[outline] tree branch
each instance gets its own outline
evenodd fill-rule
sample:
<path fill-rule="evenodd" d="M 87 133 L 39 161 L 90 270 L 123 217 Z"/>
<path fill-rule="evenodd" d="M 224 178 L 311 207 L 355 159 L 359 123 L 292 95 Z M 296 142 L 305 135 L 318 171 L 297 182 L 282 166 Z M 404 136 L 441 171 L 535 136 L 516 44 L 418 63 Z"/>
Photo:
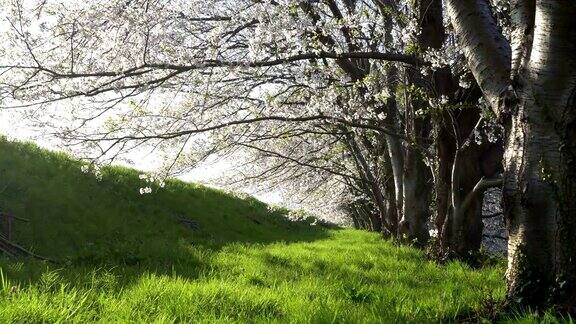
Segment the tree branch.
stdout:
<path fill-rule="evenodd" d="M 462 214 L 469 208 L 473 201 L 479 194 L 483 193 L 486 189 L 502 185 L 503 181 L 501 177 L 499 178 L 489 179 L 482 177 L 475 186 L 472 191 L 468 193 L 468 194 L 463 201 L 459 209 Z"/>
<path fill-rule="evenodd" d="M 319 115 L 314 116 L 293 117 L 275 116 L 270 116 L 239 120 L 236 120 L 208 127 L 161 134 L 134 136 L 129 136 L 111 137 L 98 139 L 84 138 L 78 140 L 87 141 L 114 141 L 133 140 L 156 139 L 171 139 L 187 135 L 207 132 L 221 129 L 233 126 L 247 124 L 269 121 L 292 122 L 298 122 L 317 121 L 322 120 L 336 122 L 352 127 L 370 129 L 400 138 L 405 139 L 403 135 L 394 132 L 384 127 L 358 123 L 353 121 L 348 121 L 342 118 Z"/>

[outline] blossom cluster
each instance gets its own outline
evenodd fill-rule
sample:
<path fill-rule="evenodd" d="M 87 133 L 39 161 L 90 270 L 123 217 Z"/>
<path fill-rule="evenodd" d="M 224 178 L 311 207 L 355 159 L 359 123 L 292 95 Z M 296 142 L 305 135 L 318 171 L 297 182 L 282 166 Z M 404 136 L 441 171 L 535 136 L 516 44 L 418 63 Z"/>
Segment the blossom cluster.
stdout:
<path fill-rule="evenodd" d="M 81 172 L 85 174 L 90 174 L 94 176 L 98 181 L 101 181 L 103 177 L 102 171 L 100 167 L 96 164 L 92 163 L 88 164 L 85 164 L 81 166 Z"/>
<path fill-rule="evenodd" d="M 164 188 L 165 186 L 165 181 L 161 178 L 157 176 L 152 175 L 143 173 L 139 175 L 139 179 L 143 180 L 147 185 L 144 187 L 139 188 L 139 193 L 142 195 L 149 194 L 153 192 L 151 185 L 155 185 L 159 187 L 160 188 Z"/>

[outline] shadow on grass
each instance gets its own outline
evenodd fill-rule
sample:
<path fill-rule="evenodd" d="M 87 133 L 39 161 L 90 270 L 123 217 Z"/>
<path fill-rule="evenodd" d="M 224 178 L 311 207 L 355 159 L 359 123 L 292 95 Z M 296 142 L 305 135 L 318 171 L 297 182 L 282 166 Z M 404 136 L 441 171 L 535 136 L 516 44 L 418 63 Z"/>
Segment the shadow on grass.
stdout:
<path fill-rule="evenodd" d="M 278 231 L 272 232 L 265 236 L 245 237 L 223 240 L 215 240 L 203 230 L 189 229 L 177 222 L 178 227 L 182 226 L 187 234 L 179 236 L 172 232 L 152 237 L 146 233 L 139 233 L 137 228 L 132 233 L 137 239 L 128 243 L 126 237 L 97 236 L 85 237 L 89 242 L 98 241 L 85 249 L 79 250 L 78 255 L 61 258 L 54 258 L 55 262 L 41 261 L 29 258 L 13 259 L 0 256 L 0 267 L 6 276 L 22 287 L 40 285 L 46 286 L 46 279 L 56 273 L 59 282 L 63 282 L 70 288 L 87 289 L 102 288 L 98 285 L 107 285 L 106 278 L 116 278 L 117 282 L 104 288 L 117 292 L 135 284 L 139 280 L 149 275 L 176 277 L 188 280 L 194 280 L 215 270 L 213 260 L 223 249 L 234 247 L 241 249 L 249 249 L 279 242 L 286 243 L 311 242 L 328 237 L 328 229 L 320 227 L 312 228 L 304 222 L 288 222 L 280 221 L 283 227 L 283 232 Z M 294 268 L 289 259 L 270 255 L 265 258 L 265 262 L 274 267 Z M 204 231 L 201 236 L 199 231 Z"/>
<path fill-rule="evenodd" d="M 91 269 L 103 268 L 112 269 L 124 268 L 135 275 L 143 271 L 165 274 L 176 274 L 195 279 L 211 253 L 228 244 L 267 244 L 275 242 L 309 242 L 327 237 L 326 229 L 310 225 L 310 221 L 293 222 L 287 218 L 288 210 L 271 207 L 250 196 L 232 194 L 200 185 L 169 179 L 164 188 L 142 179 L 139 171 L 121 167 L 102 168 L 100 176 L 82 172 L 82 163 L 64 154 L 43 150 L 32 144 L 15 143 L 0 139 L 0 209 L 30 221 L 15 224 L 14 241 L 37 254 L 56 261 L 55 266 L 36 262 L 2 261 L 1 265 L 14 277 L 24 280 L 37 280 L 45 270 L 69 267 Z M 141 195 L 138 188 L 152 186 L 152 194 Z"/>
<path fill-rule="evenodd" d="M 422 253 L 406 247 L 399 247 L 379 239 L 374 235 L 357 231 L 338 230 L 325 233 L 330 240 L 302 239 L 289 244 L 247 243 L 232 242 L 218 246 L 183 244 L 172 251 L 131 262 L 104 263 L 82 260 L 62 266 L 31 262 L 0 262 L 1 266 L 11 279 L 16 278 L 29 295 L 40 288 L 43 297 L 50 300 L 59 293 L 60 283 L 65 283 L 68 295 L 80 295 L 84 292 L 89 292 L 91 300 L 97 300 L 103 293 L 111 303 L 125 303 L 127 308 L 140 307 L 138 312 L 145 314 L 158 308 L 166 309 L 168 303 L 178 308 L 177 314 L 185 322 L 198 316 L 208 316 L 212 311 L 225 318 L 232 318 L 241 321 L 255 321 L 262 315 L 268 320 L 288 320 L 298 322 L 423 322 L 433 319 L 444 319 L 449 322 L 457 320 L 458 314 L 471 308 L 499 282 L 500 274 L 485 268 L 484 274 L 457 263 L 440 266 L 426 260 Z M 95 305 L 84 312 L 101 311 Z M 188 303 L 196 304 L 190 312 L 187 307 Z"/>

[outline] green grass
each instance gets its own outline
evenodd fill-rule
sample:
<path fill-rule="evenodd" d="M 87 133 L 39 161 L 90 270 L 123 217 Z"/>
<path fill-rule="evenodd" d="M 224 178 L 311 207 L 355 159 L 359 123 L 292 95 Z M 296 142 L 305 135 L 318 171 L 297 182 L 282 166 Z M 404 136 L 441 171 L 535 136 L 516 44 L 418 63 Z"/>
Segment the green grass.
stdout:
<path fill-rule="evenodd" d="M 505 291 L 502 264 L 474 270 L 460 263 L 452 263 L 442 266 L 426 261 L 421 251 L 407 247 L 400 247 L 381 239 L 375 234 L 345 229 L 330 229 L 286 220 L 285 210 L 271 208 L 252 198 L 238 198 L 217 190 L 173 180 L 166 187 L 143 197 L 137 191 L 143 184 L 136 171 L 124 168 L 106 168 L 100 181 L 80 171 L 81 164 L 65 155 L 48 152 L 29 144 L 11 143 L 0 139 L 0 207 L 31 221 L 16 224 L 15 240 L 21 245 L 59 263 L 0 258 L 0 323 L 17 322 L 283 322 L 303 323 L 361 322 L 368 323 L 451 321 L 461 314 L 483 308 L 486 297 L 502 300 Z M 196 230 L 178 222 L 183 217 L 199 223 Z M 530 316 L 521 318 L 528 323 L 537 319 Z"/>
<path fill-rule="evenodd" d="M 498 296 L 502 295 L 501 268 L 491 268 L 475 271 L 456 263 L 441 267 L 423 260 L 422 255 L 414 249 L 396 246 L 380 240 L 376 235 L 350 230 L 334 230 L 322 239 L 312 242 L 257 244 L 233 243 L 216 250 L 189 247 L 191 259 L 188 270 L 152 270 L 160 264 L 152 260 L 141 266 L 78 266 L 63 268 L 35 265 L 29 270 L 30 264 L 3 262 L 2 267 L 10 281 L 0 285 L 0 322 L 13 321 L 75 321 L 82 322 L 96 320 L 105 322 L 126 321 L 146 322 L 199 321 L 230 321 L 343 322 L 393 322 L 441 320 L 451 319 L 462 312 L 482 306 L 481 302 L 486 295 L 492 294 Z M 27 280 L 34 278 L 30 285 Z"/>

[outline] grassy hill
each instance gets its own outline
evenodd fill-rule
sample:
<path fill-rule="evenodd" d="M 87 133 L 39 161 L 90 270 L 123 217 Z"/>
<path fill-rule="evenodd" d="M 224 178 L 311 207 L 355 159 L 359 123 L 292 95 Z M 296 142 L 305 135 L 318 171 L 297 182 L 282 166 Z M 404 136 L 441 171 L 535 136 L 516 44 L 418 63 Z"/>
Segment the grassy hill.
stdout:
<path fill-rule="evenodd" d="M 101 180 L 81 172 L 81 163 L 62 154 L 52 153 L 28 144 L 12 143 L 0 139 L 0 207 L 30 221 L 16 223 L 14 239 L 19 245 L 58 262 L 53 263 L 29 259 L 10 259 L 0 256 L 0 322 L 215 322 L 376 322 L 451 321 L 468 312 L 483 308 L 487 295 L 499 301 L 504 295 L 503 264 L 473 270 L 457 262 L 442 266 L 426 261 L 420 251 L 381 240 L 376 234 L 346 229 L 330 229 L 287 220 L 284 211 L 271 208 L 252 198 L 241 199 L 210 188 L 171 179 L 164 188 L 147 195 L 140 195 L 137 189 L 144 185 L 137 171 L 124 168 L 105 168 Z"/>

